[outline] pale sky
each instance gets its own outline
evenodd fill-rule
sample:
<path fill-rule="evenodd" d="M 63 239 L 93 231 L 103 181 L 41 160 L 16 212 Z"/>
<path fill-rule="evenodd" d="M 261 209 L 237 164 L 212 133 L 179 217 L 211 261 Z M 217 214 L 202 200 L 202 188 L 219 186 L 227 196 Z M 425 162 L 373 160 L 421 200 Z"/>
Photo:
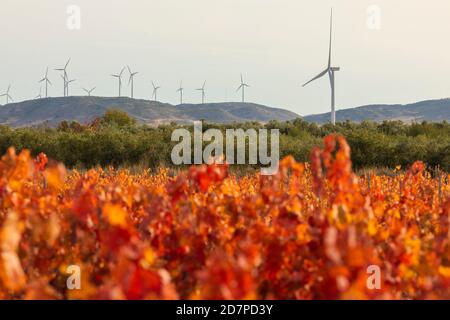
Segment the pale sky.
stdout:
<path fill-rule="evenodd" d="M 68 69 L 69 77 L 77 79 L 71 88 L 71 95 L 84 95 L 82 87 L 97 87 L 94 96 L 117 96 L 117 83 L 109 74 L 118 73 L 126 64 L 139 73 L 135 81 L 135 97 L 149 99 L 152 93 L 151 80 L 162 86 L 157 96 L 160 101 L 176 104 L 180 99 L 175 91 L 183 79 L 185 91 L 185 102 L 198 103 L 202 98 L 196 90 L 206 79 L 206 102 L 240 101 L 240 94 L 236 92 L 242 71 L 245 81 L 252 86 L 246 91 L 247 101 L 291 110 L 301 115 L 328 112 L 330 107 L 330 88 L 328 78 L 323 78 L 305 88 L 300 86 L 325 68 L 327 64 L 330 8 L 334 6 L 334 28 L 333 65 L 342 67 L 336 76 L 336 90 L 337 109 L 377 103 L 405 103 L 450 96 L 450 40 L 450 0 L 319 0 L 70 0 L 1 0 L 0 23 L 0 95 L 11 82 L 11 95 L 17 101 L 33 98 L 40 92 L 38 82 L 43 76 L 48 65 L 51 69 L 63 66 L 70 56 L 72 61 Z M 66 11 L 69 5 L 78 5 L 81 9 L 81 30 L 69 30 L 66 24 L 69 16 Z M 381 10 L 380 30 L 373 30 L 367 26 L 368 15 L 367 8 L 376 4 Z M 52 70 L 49 75 L 53 85 L 50 89 L 50 96 L 62 96 L 62 81 L 58 72 Z M 128 73 L 125 73 L 123 92 L 129 96 Z"/>

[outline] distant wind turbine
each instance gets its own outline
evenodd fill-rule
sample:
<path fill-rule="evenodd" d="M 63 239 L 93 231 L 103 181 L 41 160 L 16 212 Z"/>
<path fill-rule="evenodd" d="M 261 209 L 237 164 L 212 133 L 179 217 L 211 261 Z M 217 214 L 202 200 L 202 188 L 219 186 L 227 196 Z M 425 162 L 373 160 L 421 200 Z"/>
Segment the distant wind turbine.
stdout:
<path fill-rule="evenodd" d="M 153 97 L 156 102 L 157 100 L 157 91 L 162 87 L 160 86 L 156 86 L 152 80 L 153 92 L 152 97 Z"/>
<path fill-rule="evenodd" d="M 202 92 L 202 104 L 204 104 L 205 98 L 205 89 L 206 81 L 205 81 L 202 87 L 195 90 L 200 91 Z"/>
<path fill-rule="evenodd" d="M 68 85 L 68 79 L 67 68 L 71 60 L 71 58 L 69 58 L 69 59 L 65 65 L 64 68 L 58 68 L 54 70 L 63 72 L 63 76 L 64 90 L 64 97 L 68 95 L 67 89 Z"/>
<path fill-rule="evenodd" d="M 336 122 L 335 105 L 335 72 L 340 70 L 340 67 L 333 67 L 331 62 L 332 58 L 332 42 L 333 20 L 333 10 L 331 10 L 330 27 L 329 53 L 328 62 L 327 68 L 315 77 L 303 85 L 303 87 L 312 82 L 322 77 L 328 73 L 330 81 L 331 89 L 331 122 L 334 126 Z"/>
<path fill-rule="evenodd" d="M 250 87 L 250 85 L 249 85 L 244 82 L 242 74 L 241 75 L 241 83 L 237 90 L 237 91 L 241 90 L 242 92 L 242 101 L 244 104 L 245 100 L 245 89 L 246 87 Z"/>
<path fill-rule="evenodd" d="M 86 95 L 91 96 L 91 93 L 97 88 L 95 87 L 89 90 L 85 88 L 82 89 L 88 94 Z"/>
<path fill-rule="evenodd" d="M 127 66 L 130 76 L 129 79 L 129 86 L 131 82 L 131 98 L 135 97 L 134 96 L 134 76 L 135 76 L 139 73 L 137 72 L 132 73 L 134 72 L 132 72 L 129 66 Z"/>
<path fill-rule="evenodd" d="M 180 94 L 180 104 L 183 104 L 183 89 L 184 91 L 182 80 L 180 83 L 180 87 L 178 88 L 176 92 L 179 92 Z"/>
<path fill-rule="evenodd" d="M 48 95 L 48 84 L 52 85 L 51 81 L 48 78 L 48 67 L 47 67 L 45 75 L 45 77 L 38 82 L 40 83 L 45 82 L 45 96 L 47 99 Z"/>
<path fill-rule="evenodd" d="M 66 79 L 66 93 L 68 97 L 69 95 L 69 87 L 70 83 L 72 83 L 76 81 L 76 79 L 70 80 Z"/>
<path fill-rule="evenodd" d="M 11 85 L 9 85 L 7 90 L 6 93 L 5 93 L 1 95 L 0 96 L 0 97 L 5 96 L 6 98 L 6 104 L 8 104 L 10 100 L 13 101 L 13 100 L 9 92 L 10 92 Z"/>
<path fill-rule="evenodd" d="M 119 74 L 113 74 L 110 76 L 117 78 L 118 78 L 119 86 L 119 97 L 121 97 L 121 93 L 122 81 L 122 75 L 125 69 L 125 67 L 124 67 Z"/>
<path fill-rule="evenodd" d="M 41 99 L 42 97 L 42 85 L 39 90 L 39 94 L 34 98 L 36 99 Z"/>

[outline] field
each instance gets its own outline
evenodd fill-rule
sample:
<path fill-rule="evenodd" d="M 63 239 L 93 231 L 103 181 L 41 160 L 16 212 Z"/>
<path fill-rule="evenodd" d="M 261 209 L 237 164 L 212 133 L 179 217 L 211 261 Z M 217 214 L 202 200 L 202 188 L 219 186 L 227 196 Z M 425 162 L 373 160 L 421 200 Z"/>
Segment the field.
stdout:
<path fill-rule="evenodd" d="M 309 163 L 300 163 L 288 156 L 281 161 L 279 173 L 273 176 L 233 175 L 225 165 L 196 166 L 175 175 L 169 168 L 136 173 L 105 167 L 82 172 L 71 170 L 41 154 L 35 159 L 26 149 L 17 154 L 11 147 L 0 161 L 0 299 L 437 299 L 450 299 L 450 187 L 448 174 L 443 172 L 429 172 L 423 163 L 417 162 L 408 168 L 398 168 L 389 175 L 364 174 L 358 177 L 353 173 L 349 147 L 343 136 L 329 135 L 324 140 L 322 148 L 313 149 Z M 382 275 L 378 288 L 370 287 L 370 279 L 372 267 L 379 267 Z M 79 289 L 68 288 L 74 265 L 80 272 Z"/>

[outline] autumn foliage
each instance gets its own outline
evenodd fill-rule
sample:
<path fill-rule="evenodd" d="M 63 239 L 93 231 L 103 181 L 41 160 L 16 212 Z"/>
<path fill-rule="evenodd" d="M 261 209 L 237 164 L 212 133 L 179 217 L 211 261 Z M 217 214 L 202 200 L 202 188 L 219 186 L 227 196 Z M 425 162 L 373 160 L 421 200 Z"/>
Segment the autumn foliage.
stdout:
<path fill-rule="evenodd" d="M 417 162 L 405 172 L 399 172 L 391 176 L 366 175 L 357 177 L 352 171 L 349 146 L 343 137 L 331 135 L 325 138 L 324 149 L 313 149 L 310 164 L 297 163 L 291 156 L 281 160 L 279 173 L 272 176 L 249 175 L 237 176 L 230 174 L 226 165 L 195 166 L 175 176 L 166 169 L 132 174 L 126 170 L 98 169 L 85 172 L 68 171 L 60 164 L 49 161 L 43 153 L 34 160 L 26 150 L 18 154 L 11 147 L 0 162 L 0 299 L 450 299 L 450 205 L 448 176 L 441 174 L 439 179 L 425 170 L 424 163 Z M 367 287 L 367 266 L 378 265 L 381 270 L 381 288 L 373 290 Z M 71 264 L 79 266 L 81 271 L 81 290 L 67 289 L 68 268 Z"/>

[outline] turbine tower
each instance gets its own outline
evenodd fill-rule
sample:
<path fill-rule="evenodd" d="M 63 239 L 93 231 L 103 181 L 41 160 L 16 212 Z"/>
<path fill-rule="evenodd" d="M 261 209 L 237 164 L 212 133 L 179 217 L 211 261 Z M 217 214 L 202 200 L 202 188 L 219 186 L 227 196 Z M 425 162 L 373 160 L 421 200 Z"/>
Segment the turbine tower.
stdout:
<path fill-rule="evenodd" d="M 329 75 L 330 82 L 331 88 L 331 122 L 334 126 L 336 122 L 335 105 L 335 72 L 339 71 L 341 67 L 333 67 L 331 62 L 332 58 L 332 42 L 333 20 L 333 10 L 331 10 L 330 27 L 329 53 L 328 59 L 328 63 L 327 68 L 315 77 L 303 85 L 303 87 L 327 74 Z"/>
<path fill-rule="evenodd" d="M 244 82 L 242 74 L 241 75 L 241 83 L 237 90 L 237 91 L 241 90 L 242 92 L 242 102 L 245 103 L 245 89 L 246 87 L 250 87 L 250 85 L 249 85 Z"/>
<path fill-rule="evenodd" d="M 91 93 L 97 88 L 95 87 L 89 90 L 85 88 L 82 89 L 88 94 L 86 95 L 91 96 Z"/>
<path fill-rule="evenodd" d="M 47 99 L 48 95 L 48 84 L 52 85 L 51 81 L 48 78 L 48 67 L 47 67 L 45 75 L 45 77 L 38 82 L 40 83 L 45 82 L 45 96 Z"/>
<path fill-rule="evenodd" d="M 200 91 L 202 92 L 202 104 L 204 104 L 205 98 L 205 89 L 206 81 L 205 81 L 202 87 L 195 90 Z"/>
<path fill-rule="evenodd" d="M 124 67 L 119 74 L 113 74 L 110 76 L 117 78 L 118 78 L 119 86 L 119 97 L 121 97 L 121 93 L 122 81 L 122 75 L 125 69 L 125 67 Z"/>
<path fill-rule="evenodd" d="M 129 66 L 127 66 L 130 76 L 129 79 L 129 86 L 131 82 L 131 98 L 135 97 L 134 96 L 134 76 L 135 76 L 139 73 L 137 72 L 132 73 L 134 72 L 132 72 Z"/>
<path fill-rule="evenodd" d="M 183 104 L 183 93 L 184 87 L 183 89 L 182 80 L 180 83 L 180 87 L 178 88 L 176 92 L 179 92 L 180 94 L 180 104 Z"/>
<path fill-rule="evenodd" d="M 66 93 L 68 97 L 69 95 L 69 84 L 76 81 L 76 79 L 70 80 L 66 79 Z"/>
<path fill-rule="evenodd" d="M 42 85 L 39 90 L 39 94 L 34 98 L 36 99 L 41 99 L 42 97 Z"/>
<path fill-rule="evenodd" d="M 54 70 L 63 72 L 63 76 L 64 90 L 64 97 L 68 95 L 67 89 L 68 87 L 68 81 L 67 68 L 71 60 L 71 58 L 69 58 L 69 59 L 65 65 L 64 68 L 58 68 Z"/>
<path fill-rule="evenodd" d="M 9 94 L 11 86 L 10 84 L 7 89 L 6 93 L 0 95 L 0 97 L 5 96 L 6 98 L 6 104 L 8 104 L 10 100 L 13 101 L 13 100 L 10 94 Z"/>
<path fill-rule="evenodd" d="M 157 100 L 157 91 L 161 88 L 160 86 L 156 86 L 152 80 L 153 92 L 152 97 L 153 97 L 156 102 Z"/>

